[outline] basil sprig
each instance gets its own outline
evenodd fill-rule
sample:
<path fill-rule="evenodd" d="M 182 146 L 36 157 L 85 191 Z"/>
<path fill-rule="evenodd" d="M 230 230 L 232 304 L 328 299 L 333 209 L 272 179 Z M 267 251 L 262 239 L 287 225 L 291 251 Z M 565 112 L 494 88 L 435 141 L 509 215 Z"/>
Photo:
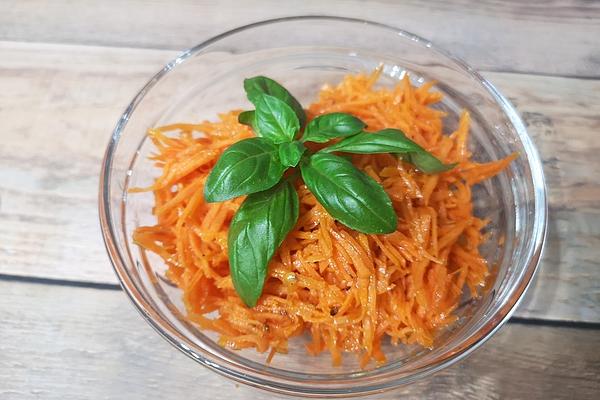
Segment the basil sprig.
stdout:
<path fill-rule="evenodd" d="M 348 159 L 332 152 L 364 154 L 383 153 L 396 154 L 426 173 L 443 172 L 455 166 L 443 163 L 396 129 L 386 129 L 373 133 L 364 132 L 366 124 L 354 116 L 343 113 L 332 113 L 316 117 L 305 126 L 306 116 L 301 104 L 282 86 L 270 78 L 259 76 L 243 81 L 247 96 L 256 109 L 239 113 L 238 121 L 252 128 L 257 137 L 237 142 L 224 151 L 206 180 L 204 194 L 206 202 L 217 202 L 244 195 L 248 195 L 232 219 L 228 235 L 228 249 L 231 274 L 235 290 L 248 307 L 255 306 L 262 292 L 271 258 L 298 220 L 299 200 L 293 183 L 299 174 L 284 175 L 289 168 L 298 168 L 307 187 L 332 217 L 352 229 L 369 234 L 386 234 L 396 230 L 398 219 L 389 197 L 380 184 L 354 166 Z M 306 149 L 305 142 L 325 143 L 337 138 L 341 140 L 315 153 Z"/>

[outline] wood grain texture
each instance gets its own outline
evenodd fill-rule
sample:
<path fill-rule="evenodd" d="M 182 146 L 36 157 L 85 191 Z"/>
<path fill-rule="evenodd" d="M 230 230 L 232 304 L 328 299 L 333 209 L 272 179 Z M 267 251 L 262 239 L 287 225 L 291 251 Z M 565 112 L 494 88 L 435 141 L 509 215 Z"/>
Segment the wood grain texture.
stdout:
<path fill-rule="evenodd" d="M 272 399 L 276 396 L 233 383 L 186 358 L 155 333 L 134 310 L 124 294 L 117 291 L 0 281 L 0 338 L 0 383 L 0 397 L 4 400 L 21 399 L 121 399 L 170 399 L 193 398 L 220 400 L 235 398 Z M 380 399 L 418 399 L 425 398 L 448 399 L 538 399 L 559 398 L 594 399 L 600 391 L 600 337 L 597 330 L 509 324 L 485 345 L 464 361 L 431 377 L 397 391 L 376 397 Z"/>
<path fill-rule="evenodd" d="M 42 0 L 4 0 L 0 7 L 0 40 L 26 41 L 172 49 L 182 49 L 193 46 L 214 35 L 245 24 L 276 17 L 309 14 L 327 14 L 370 19 L 396 26 L 422 36 L 463 58 L 479 69 L 579 76 L 600 76 L 600 50 L 596 42 L 600 34 L 600 3 L 586 0 L 548 0 L 532 2 L 486 0 L 477 2 L 462 0 L 445 1 L 441 0 L 428 1 L 426 6 L 419 0 L 342 1 L 300 0 L 282 2 L 275 0 L 238 1 L 234 0 L 204 1 L 180 0 L 157 0 L 150 2 L 142 0 L 80 1 L 60 0 L 49 2 Z"/>
<path fill-rule="evenodd" d="M 0 149 L 0 272 L 9 273 L 13 270 L 18 274 L 101 282 L 116 282 L 105 253 L 100 235 L 97 214 L 97 192 L 101 158 L 118 117 L 134 94 L 157 69 L 176 53 L 170 52 L 124 49 L 110 49 L 48 45 L 24 45 L 1 43 L 0 86 L 2 90 L 0 96 L 0 135 L 4 141 Z M 121 68 L 129 57 L 140 60 L 138 65 Z"/>
<path fill-rule="evenodd" d="M 517 74 L 484 73 L 517 107 L 542 157 L 549 196 L 549 220 L 547 241 L 537 280 L 519 308 L 519 316 L 536 318 L 541 315 L 551 318 L 564 319 L 560 316 L 569 315 L 571 320 L 600 322 L 600 281 L 597 276 L 600 265 L 600 165 L 600 141 L 596 139 L 600 126 L 600 81 L 543 77 Z M 573 271 L 578 276 L 573 279 Z"/>
<path fill-rule="evenodd" d="M 175 55 L 174 51 L 0 42 L 0 133 L 2 140 L 0 153 L 0 273 L 91 282 L 116 283 L 101 241 L 97 218 L 97 182 L 102 154 L 116 120 L 134 94 L 156 70 Z M 484 74 L 517 105 L 543 157 L 550 194 L 550 224 L 548 244 L 536 284 L 517 312 L 517 316 L 593 322 L 600 322 L 600 284 L 596 278 L 600 256 L 600 175 L 600 141 L 594 140 L 600 127 L 600 81 L 489 72 Z"/>

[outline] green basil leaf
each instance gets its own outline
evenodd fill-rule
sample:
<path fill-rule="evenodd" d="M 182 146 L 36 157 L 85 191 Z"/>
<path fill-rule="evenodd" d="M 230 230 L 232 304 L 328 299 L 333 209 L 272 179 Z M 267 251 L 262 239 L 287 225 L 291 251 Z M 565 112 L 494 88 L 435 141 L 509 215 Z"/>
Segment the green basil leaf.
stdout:
<path fill-rule="evenodd" d="M 250 138 L 237 142 L 224 151 L 206 180 L 204 191 L 205 201 L 210 202 L 222 201 L 243 195 L 259 192 L 273 187 L 281 178 L 286 167 L 281 164 L 277 146 L 263 138 Z"/>
<path fill-rule="evenodd" d="M 340 137 L 349 136 L 360 133 L 366 125 L 363 121 L 349 114 L 341 113 L 331 113 L 319 116 L 310 121 L 306 127 L 302 140 L 307 141 L 321 143 L 327 142 L 333 138 Z"/>
<path fill-rule="evenodd" d="M 397 218 L 390 199 L 388 195 L 378 183 L 366 174 L 358 169 L 349 161 L 336 155 L 325 153 L 317 153 L 312 155 L 307 163 L 300 166 L 303 179 L 306 185 L 331 216 L 350 228 L 364 233 L 381 234 L 393 232 L 397 226 Z"/>
<path fill-rule="evenodd" d="M 322 150 L 322 151 L 327 152 L 339 151 L 343 152 L 363 154 L 384 153 L 400 153 L 417 152 L 424 149 L 406 137 L 404 133 L 399 130 L 393 129 L 385 129 L 380 131 L 372 133 L 364 132 L 342 140 Z"/>
<path fill-rule="evenodd" d="M 248 307 L 254 307 L 262 292 L 265 281 L 270 260 L 289 232 L 294 226 L 297 221 L 299 213 L 299 202 L 297 192 L 290 182 L 286 180 L 269 190 L 249 195 L 242 204 L 233 218 L 228 233 L 228 251 L 231 275 L 235 289 L 241 298 Z"/>
<path fill-rule="evenodd" d="M 457 164 L 445 164 L 432 155 L 416 143 L 409 139 L 402 131 L 395 129 L 386 129 L 372 133 L 364 132 L 344 139 L 337 143 L 322 150 L 324 152 L 329 152 L 338 151 L 342 152 L 364 154 L 387 153 L 402 154 L 404 159 L 414 165 L 422 171 L 426 173 L 439 173 L 453 168 Z"/>
<path fill-rule="evenodd" d="M 255 131 L 258 136 L 263 137 L 275 143 L 291 142 L 300 128 L 298 119 L 294 112 L 287 104 L 275 97 L 269 95 L 261 94 L 256 97 L 255 124 Z"/>
<path fill-rule="evenodd" d="M 424 150 L 420 152 L 415 152 L 402 155 L 402 159 L 409 163 L 414 165 L 420 170 L 425 173 L 430 174 L 441 173 L 453 169 L 458 163 L 453 163 L 445 164 L 428 152 Z"/>
<path fill-rule="evenodd" d="M 305 151 L 307 150 L 305 146 L 299 141 L 289 142 L 283 143 L 279 145 L 279 156 L 282 164 L 287 167 L 294 167 L 297 165 Z"/>
<path fill-rule="evenodd" d="M 254 131 L 255 129 L 255 111 L 253 110 L 248 110 L 250 111 L 245 111 L 241 112 L 238 116 L 238 122 L 245 125 L 250 126 Z"/>
<path fill-rule="evenodd" d="M 247 94 L 248 99 L 254 104 L 256 105 L 256 97 L 261 94 L 265 94 L 273 96 L 284 102 L 289 106 L 290 106 L 297 116 L 301 126 L 304 126 L 306 119 L 305 113 L 301 105 L 290 93 L 290 92 L 277 82 L 269 78 L 262 76 L 255 76 L 257 77 L 249 78 L 244 80 L 244 88 Z"/>

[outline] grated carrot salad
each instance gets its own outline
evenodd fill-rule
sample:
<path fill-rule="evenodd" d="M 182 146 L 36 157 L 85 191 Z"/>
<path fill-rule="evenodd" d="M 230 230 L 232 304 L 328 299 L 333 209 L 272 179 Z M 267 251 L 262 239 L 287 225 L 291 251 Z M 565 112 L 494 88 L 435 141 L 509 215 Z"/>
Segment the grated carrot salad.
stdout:
<path fill-rule="evenodd" d="M 457 130 L 449 135 L 443 133 L 443 112 L 429 106 L 441 101 L 442 95 L 432 90 L 433 81 L 414 88 L 407 76 L 392 89 L 375 89 L 380 70 L 370 75 L 349 75 L 336 87 L 325 86 L 308 110 L 308 119 L 324 113 L 341 112 L 353 114 L 364 121 L 372 131 L 395 127 L 446 163 L 459 163 L 452 171 L 428 176 L 388 154 L 353 156 L 353 162 L 383 186 L 391 198 L 399 219 L 397 231 L 387 235 L 368 235 L 351 230 L 332 219 L 299 179 L 297 185 L 300 202 L 300 219 L 270 263 L 265 289 L 256 307 L 248 309 L 235 292 L 229 272 L 227 249 L 228 226 L 243 198 L 217 203 L 203 202 L 203 184 L 220 154 L 230 145 L 253 134 L 249 128 L 237 122 L 238 110 L 219 115 L 219 121 L 194 124 L 176 124 L 150 129 L 148 134 L 158 151 L 151 157 L 163 172 L 151 187 L 131 191 L 154 191 L 156 225 L 139 227 L 134 234 L 134 241 L 143 249 L 156 253 L 168 266 L 167 277 L 181 288 L 189 319 L 201 327 L 220 333 L 220 344 L 234 349 L 253 348 L 260 352 L 270 351 L 268 361 L 278 352 L 286 353 L 290 338 L 307 332 L 312 339 L 305 349 L 314 355 L 328 350 L 334 365 L 340 365 L 343 352 L 357 353 L 364 368 L 371 360 L 381 363 L 387 359 L 381 349 L 383 340 L 432 347 L 436 331 L 456 321 L 454 313 L 465 287 L 475 298 L 488 275 L 488 265 L 477 249 L 487 237 L 482 231 L 488 222 L 473 216 L 471 186 L 500 173 L 516 155 L 498 161 L 481 164 L 471 161 L 467 144 L 470 120 L 468 112 L 462 112 Z M 216 311 L 217 318 L 206 315 Z"/>

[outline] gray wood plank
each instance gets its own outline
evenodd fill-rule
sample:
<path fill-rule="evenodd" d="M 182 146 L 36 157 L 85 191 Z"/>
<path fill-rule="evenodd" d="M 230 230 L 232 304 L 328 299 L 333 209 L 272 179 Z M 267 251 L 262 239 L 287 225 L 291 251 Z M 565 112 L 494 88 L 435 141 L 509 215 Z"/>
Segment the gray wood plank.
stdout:
<path fill-rule="evenodd" d="M 0 281 L 0 353 L 0 396 L 3 400 L 20 399 L 78 399 L 165 399 L 194 398 L 218 400 L 235 399 L 268 399 L 276 397 L 261 391 L 235 384 L 195 363 L 173 348 L 149 327 L 137 313 L 124 294 L 119 291 Z M 600 389 L 600 335 L 598 330 L 509 324 L 487 343 L 464 361 L 418 383 L 377 397 L 381 399 L 403 398 L 410 399 L 430 398 L 443 399 L 556 399 L 563 398 L 596 399 Z"/>
<path fill-rule="evenodd" d="M 484 73 L 516 106 L 537 146 L 542 158 L 549 195 L 549 223 L 547 240 L 537 280 L 518 309 L 518 316 L 536 318 L 542 315 L 552 318 L 569 315 L 571 320 L 600 322 L 600 281 L 597 277 L 600 264 L 600 180 L 596 177 L 600 176 L 600 142 L 595 138 L 600 127 L 600 81 L 551 78 L 517 74 Z M 571 275 L 575 270 L 577 275 L 575 280 Z"/>
<path fill-rule="evenodd" d="M 245 24 L 271 18 L 293 15 L 324 14 L 371 19 L 396 26 L 425 37 L 461 57 L 479 69 L 600 77 L 600 58 L 596 38 L 600 36 L 600 3 L 583 0 L 522 2 L 518 1 L 499 2 L 491 0 L 477 1 L 455 0 L 451 1 L 383 0 L 366 2 L 358 0 L 334 0 L 325 2 L 318 0 L 289 1 L 265 0 L 240 1 L 232 0 L 209 1 L 171 0 L 117 0 L 98 2 L 61 0 L 50 2 L 43 0 L 4 0 L 0 8 L 0 40 L 89 44 L 97 45 L 179 49 L 190 47 L 214 35 Z"/>
<path fill-rule="evenodd" d="M 161 65 L 175 55 L 173 51 L 0 42 L 0 138 L 0 265 L 0 274 L 4 274 L 105 283 L 116 283 L 102 244 L 97 219 L 97 180 L 103 151 L 117 118 L 138 89 Z M 517 316 L 592 322 L 600 322 L 600 282 L 596 279 L 600 254 L 600 170 L 600 141 L 594 139 L 599 127 L 600 81 L 503 73 L 486 72 L 486 76 L 516 103 L 536 141 L 544 160 L 550 193 L 550 227 L 547 248 L 536 284 L 517 312 Z"/>

